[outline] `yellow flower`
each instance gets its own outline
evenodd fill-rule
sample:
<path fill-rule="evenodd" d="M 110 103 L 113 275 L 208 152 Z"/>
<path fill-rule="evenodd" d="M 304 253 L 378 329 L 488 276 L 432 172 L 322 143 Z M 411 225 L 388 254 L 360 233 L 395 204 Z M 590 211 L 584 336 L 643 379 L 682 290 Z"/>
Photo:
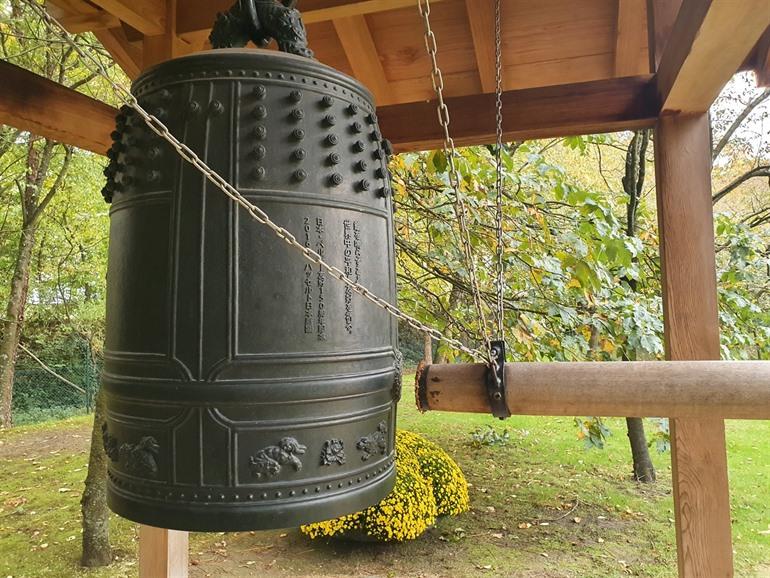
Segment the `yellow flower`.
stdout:
<path fill-rule="evenodd" d="M 362 533 L 382 541 L 400 541 L 417 538 L 434 523 L 437 515 L 455 515 L 468 510 L 469 504 L 467 483 L 462 472 L 455 462 L 437 445 L 412 432 L 399 430 L 396 435 L 397 473 L 394 490 L 378 504 L 358 513 L 323 522 L 302 526 L 300 530 L 311 538 L 335 536 L 351 532 Z"/>

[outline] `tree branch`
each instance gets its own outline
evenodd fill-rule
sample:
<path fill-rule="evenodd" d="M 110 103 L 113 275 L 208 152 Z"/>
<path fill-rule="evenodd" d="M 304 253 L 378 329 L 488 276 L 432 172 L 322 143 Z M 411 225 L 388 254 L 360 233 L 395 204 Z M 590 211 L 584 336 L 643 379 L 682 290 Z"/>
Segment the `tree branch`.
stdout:
<path fill-rule="evenodd" d="M 734 180 L 712 196 L 712 204 L 715 205 L 730 193 L 737 189 L 743 184 L 753 178 L 762 177 L 770 177 L 770 165 L 761 165 L 745 173 Z"/>
<path fill-rule="evenodd" d="M 758 106 L 770 97 L 770 87 L 764 91 L 748 104 L 728 128 L 712 151 L 712 161 L 717 158 L 728 143 L 736 131 L 753 111 Z"/>

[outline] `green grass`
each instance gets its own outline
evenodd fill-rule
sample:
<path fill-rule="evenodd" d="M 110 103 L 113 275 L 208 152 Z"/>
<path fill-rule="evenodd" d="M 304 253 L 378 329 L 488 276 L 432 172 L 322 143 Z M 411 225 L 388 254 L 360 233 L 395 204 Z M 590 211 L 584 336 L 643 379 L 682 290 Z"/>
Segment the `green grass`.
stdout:
<path fill-rule="evenodd" d="M 608 420 L 614 433 L 605 451 L 584 449 L 569 418 L 515 417 L 503 423 L 486 416 L 455 414 L 417 414 L 408 398 L 400 407 L 400 427 L 420 433 L 439 443 L 459 462 L 471 484 L 472 511 L 459 517 L 442 520 L 420 540 L 402 545 L 354 544 L 339 541 L 311 542 L 297 532 L 275 532 L 193 535 L 190 557 L 199 562 L 192 575 L 246 575 L 248 569 L 265 577 L 307 574 L 413 576 L 421 573 L 453 577 L 476 576 L 620 577 L 629 575 L 650 577 L 677 576 L 669 453 L 653 455 L 660 479 L 656 485 L 640 485 L 630 481 L 630 457 L 622 420 Z M 78 568 L 80 545 L 79 495 L 86 472 L 87 451 L 60 451 L 31 458 L 4 459 L 0 473 L 0 577 L 136 576 L 136 525 L 113 516 L 112 533 L 117 561 L 108 569 L 84 571 Z M 736 575 L 743 577 L 766 576 L 770 556 L 770 422 L 728 422 L 728 438 Z M 41 434 L 61 434 L 81 430 L 88 425 L 88 416 L 0 432 L 5 447 Z M 470 431 L 488 425 L 512 432 L 507 445 L 473 449 Z"/>

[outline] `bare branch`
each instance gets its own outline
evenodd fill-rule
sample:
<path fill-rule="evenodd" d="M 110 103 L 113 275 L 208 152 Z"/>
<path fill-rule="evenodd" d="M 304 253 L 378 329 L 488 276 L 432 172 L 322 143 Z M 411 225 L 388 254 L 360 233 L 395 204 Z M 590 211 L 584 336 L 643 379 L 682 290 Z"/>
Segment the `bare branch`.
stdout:
<path fill-rule="evenodd" d="M 728 128 L 712 151 L 712 160 L 715 160 L 721 153 L 736 131 L 753 111 L 761 104 L 770 97 L 770 87 L 764 91 L 748 104 Z"/>
<path fill-rule="evenodd" d="M 734 180 L 715 194 L 712 196 L 712 204 L 716 204 L 729 194 L 751 179 L 761 177 L 770 177 L 770 165 L 762 165 L 750 170 Z"/>

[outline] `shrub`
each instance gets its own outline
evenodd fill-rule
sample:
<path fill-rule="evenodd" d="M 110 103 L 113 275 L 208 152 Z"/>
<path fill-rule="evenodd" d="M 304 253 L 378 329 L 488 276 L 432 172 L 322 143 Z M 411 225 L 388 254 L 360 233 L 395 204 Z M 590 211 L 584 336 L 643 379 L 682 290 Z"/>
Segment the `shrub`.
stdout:
<path fill-rule="evenodd" d="M 393 491 L 378 504 L 354 514 L 323 522 L 302 526 L 301 531 L 312 538 L 338 536 L 363 537 L 379 541 L 401 541 L 415 539 L 434 523 L 438 515 L 457 515 L 467 510 L 469 506 L 467 483 L 459 467 L 440 447 L 416 434 L 406 431 L 398 431 L 396 436 L 397 468 L 396 482 Z"/>

